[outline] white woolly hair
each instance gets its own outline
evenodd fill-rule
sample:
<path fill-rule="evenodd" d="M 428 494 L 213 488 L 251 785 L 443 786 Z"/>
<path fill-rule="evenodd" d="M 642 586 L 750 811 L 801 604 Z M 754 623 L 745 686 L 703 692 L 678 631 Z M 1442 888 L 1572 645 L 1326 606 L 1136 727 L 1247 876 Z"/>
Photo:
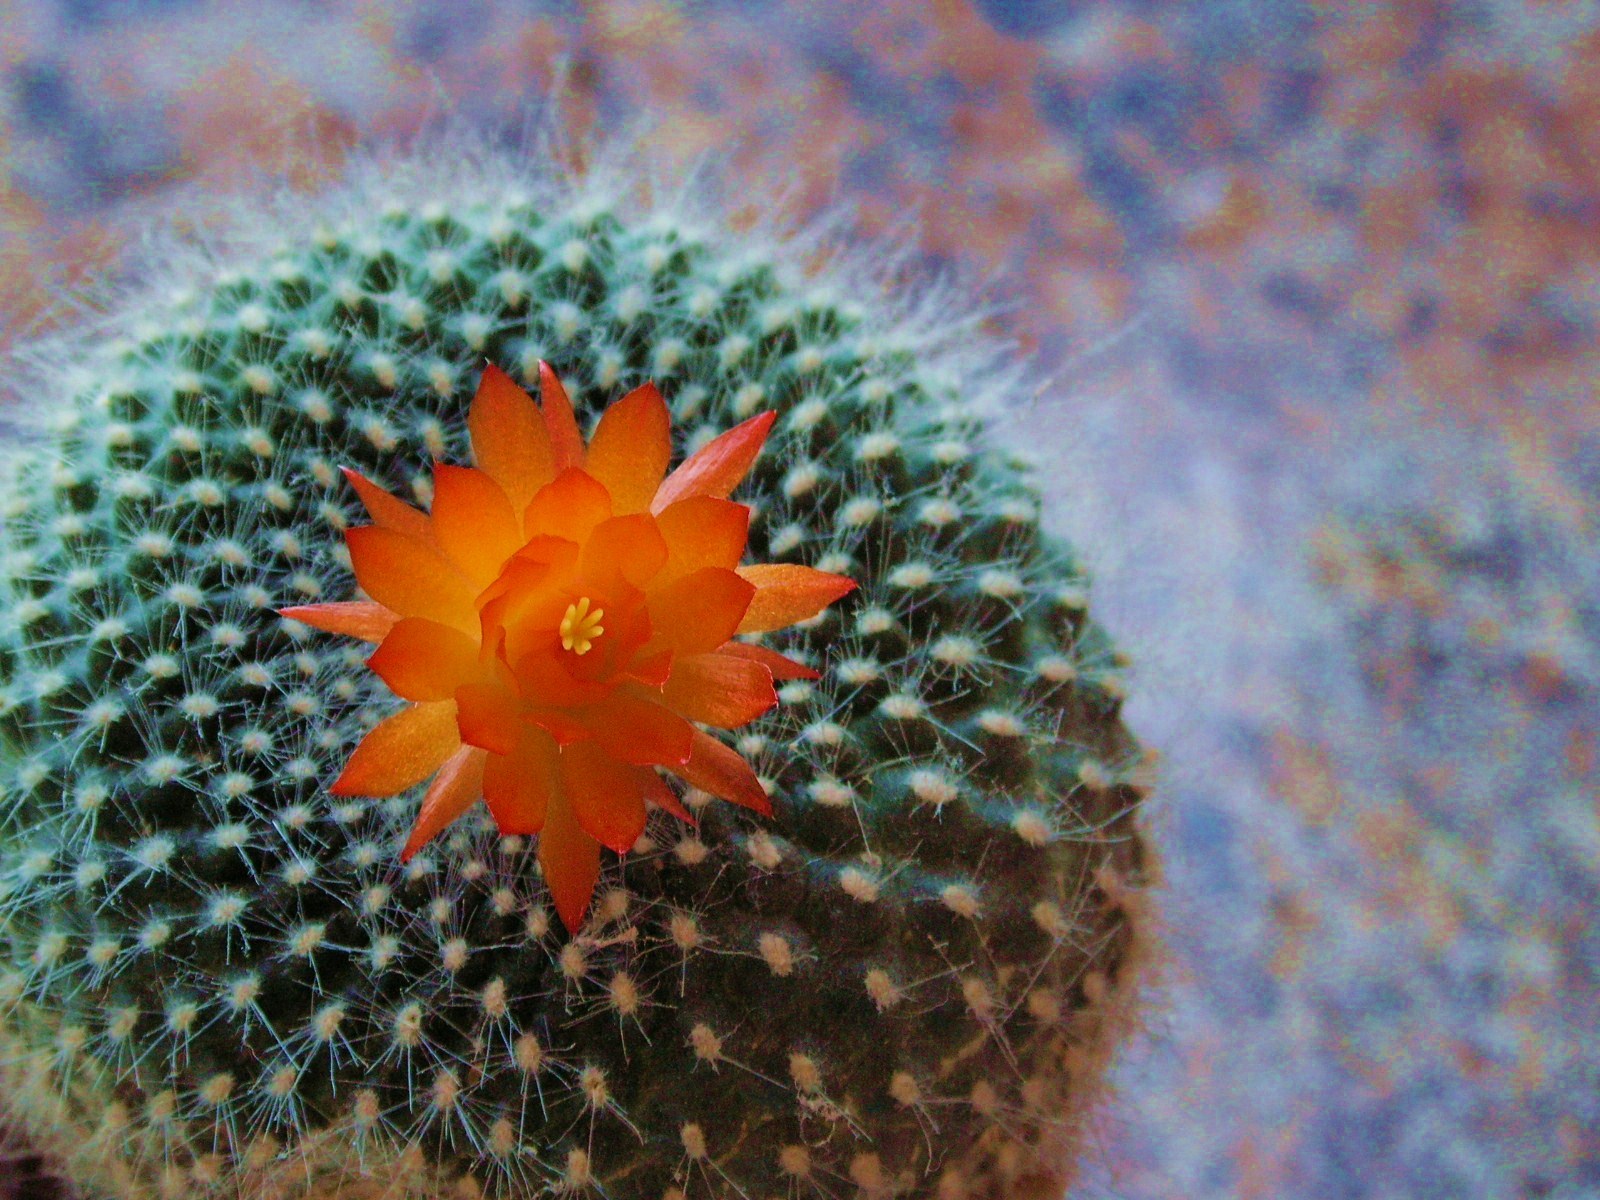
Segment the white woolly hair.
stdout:
<path fill-rule="evenodd" d="M 412 134 L 368 145 L 353 152 L 333 181 L 308 194 L 264 173 L 240 177 L 225 195 L 194 185 L 174 185 L 158 207 L 132 202 L 107 218 L 126 248 L 98 279 L 59 296 L 11 351 L 1 394 L 0 435 L 8 441 L 45 429 L 71 397 L 92 397 L 115 353 L 227 277 L 259 271 L 322 229 L 349 230 L 388 208 L 413 211 L 524 202 L 542 211 L 572 214 L 607 210 L 640 227 L 673 227 L 731 261 L 769 264 L 784 287 L 803 297 L 827 302 L 861 322 L 860 335 L 915 354 L 921 376 L 933 384 L 960 382 L 963 407 L 991 416 L 1045 386 L 1043 377 L 992 324 L 1004 310 L 997 283 L 952 270 L 930 271 L 916 248 L 914 209 L 892 231 L 865 239 L 854 233 L 855 210 L 840 200 L 802 218 L 791 216 L 799 181 L 778 171 L 731 179 L 722 157 L 705 156 L 687 170 L 665 170 L 647 151 L 654 124 L 642 117 L 613 132 L 585 137 L 569 133 L 559 99 L 527 111 L 514 129 L 488 130 L 445 115 Z"/>

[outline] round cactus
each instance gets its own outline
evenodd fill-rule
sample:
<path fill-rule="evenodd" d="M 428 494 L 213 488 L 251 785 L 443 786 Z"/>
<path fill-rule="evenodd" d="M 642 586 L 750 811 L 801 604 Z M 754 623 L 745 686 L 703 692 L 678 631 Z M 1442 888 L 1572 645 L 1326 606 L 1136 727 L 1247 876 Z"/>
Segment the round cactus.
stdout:
<path fill-rule="evenodd" d="M 41 355 L 30 404 L 49 418 L 15 445 L 5 483 L 0 635 L 0 911 L 9 950 L 0 984 L 0 1051 L 10 1112 L 88 1196 L 604 1195 L 609 1197 L 996 1196 L 1065 1176 L 1106 1053 L 1120 1031 L 1141 932 L 1130 917 L 1150 869 L 1134 823 L 1138 750 L 1119 721 L 1120 659 L 1086 614 L 1085 583 L 1073 554 L 1039 530 L 1039 499 L 1024 464 L 985 445 L 981 413 L 1016 384 L 1003 352 L 928 298 L 902 303 L 846 263 L 817 269 L 813 247 L 703 227 L 677 205 L 626 199 L 588 185 L 419 168 L 375 172 L 275 228 L 270 245 L 191 254 L 176 279 L 126 302 L 93 344 Z M 342 468 L 427 507 L 435 463 L 472 462 L 466 407 L 488 363 L 537 390 L 540 360 L 555 364 L 585 425 L 626 390 L 653 380 L 670 409 L 677 460 L 768 409 L 777 421 L 735 499 L 750 507 L 748 557 L 849 575 L 860 589 L 762 644 L 819 676 L 778 680 L 779 705 L 727 737 L 770 798 L 771 816 L 682 792 L 694 823 L 659 810 L 626 855 L 605 851 L 596 896 L 575 933 L 556 915 L 533 836 L 506 834 L 480 803 L 402 863 L 423 788 L 371 800 L 332 788 L 358 741 L 402 705 L 364 664 L 368 649 L 278 613 L 357 598 L 346 532 L 365 519 Z"/>

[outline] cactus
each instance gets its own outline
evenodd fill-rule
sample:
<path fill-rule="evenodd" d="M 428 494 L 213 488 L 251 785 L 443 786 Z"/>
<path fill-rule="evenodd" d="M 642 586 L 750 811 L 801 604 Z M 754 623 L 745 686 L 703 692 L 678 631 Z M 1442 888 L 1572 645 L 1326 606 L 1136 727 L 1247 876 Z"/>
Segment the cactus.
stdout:
<path fill-rule="evenodd" d="M 1134 825 L 1139 752 L 1119 720 L 1121 660 L 1086 612 L 1085 582 L 1073 553 L 1040 531 L 1038 494 L 1021 462 L 984 444 L 983 404 L 1017 386 L 1003 348 L 841 265 L 801 269 L 814 247 L 698 226 L 680 205 L 577 183 L 422 169 L 373 174 L 278 228 L 273 247 L 198 254 L 180 286 L 142 294 L 81 354 L 46 357 L 32 401 L 50 420 L 7 461 L 0 630 L 0 911 L 10 952 L 0 979 L 0 1053 L 11 1111 L 87 1196 L 531 1196 L 546 1191 L 614 1197 L 993 1196 L 1065 1175 L 1100 1068 L 1123 1023 L 1142 931 L 1132 916 L 1151 869 Z M 341 467 L 427 505 L 431 461 L 469 462 L 465 406 L 486 360 L 533 385 L 541 358 L 559 367 L 583 419 L 650 379 L 669 402 L 679 457 L 766 408 L 779 418 L 738 498 L 752 507 L 749 558 L 849 574 L 860 592 L 764 643 L 821 674 L 780 684 L 781 705 L 732 736 L 771 798 L 771 818 L 685 794 L 695 827 L 658 812 L 627 856 L 608 853 L 586 925 L 569 937 L 537 869 L 536 838 L 502 835 L 481 805 L 401 865 L 421 789 L 378 801 L 334 795 L 329 786 L 363 734 L 399 706 L 351 644 L 276 614 L 355 595 L 344 531 L 362 518 Z"/>

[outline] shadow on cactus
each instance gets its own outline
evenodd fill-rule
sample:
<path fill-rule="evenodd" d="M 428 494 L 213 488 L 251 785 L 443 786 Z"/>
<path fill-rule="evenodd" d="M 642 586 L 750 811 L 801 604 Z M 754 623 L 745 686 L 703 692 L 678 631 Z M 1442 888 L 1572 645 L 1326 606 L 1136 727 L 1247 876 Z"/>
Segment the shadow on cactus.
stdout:
<path fill-rule="evenodd" d="M 39 349 L 42 427 L 11 454 L 4 486 L 0 898 L 10 952 L 0 984 L 0 1044 L 10 1114 L 86 1196 L 724 1196 L 989 1197 L 1062 1186 L 1131 1000 L 1150 865 L 1134 822 L 1139 752 L 1119 721 L 1121 686 L 1072 553 L 1040 531 L 1037 494 L 1021 463 L 985 445 L 983 413 L 1012 395 L 1020 374 L 946 292 L 889 288 L 865 255 L 826 261 L 795 235 L 732 234 L 693 218 L 694 204 L 518 173 L 487 158 L 463 170 L 416 162 L 376 168 L 252 238 L 168 265 L 182 279 L 123 301 L 75 350 Z"/>

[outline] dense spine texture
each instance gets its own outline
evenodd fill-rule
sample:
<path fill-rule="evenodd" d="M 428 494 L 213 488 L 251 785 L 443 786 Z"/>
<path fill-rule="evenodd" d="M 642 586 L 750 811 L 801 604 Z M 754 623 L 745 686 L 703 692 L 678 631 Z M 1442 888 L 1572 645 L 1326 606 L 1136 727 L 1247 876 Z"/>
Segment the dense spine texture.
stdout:
<path fill-rule="evenodd" d="M 971 396 L 991 362 L 936 345 L 941 331 L 878 318 L 783 262 L 784 246 L 705 237 L 667 208 L 641 215 L 603 198 L 455 180 L 449 206 L 366 187 L 324 226 L 162 300 L 49 382 L 52 427 L 16 453 L 5 488 L 0 653 L 0 915 L 10 952 L 0 976 L 0 1045 L 8 1103 L 89 1196 L 601 1195 L 606 1197 L 997 1196 L 1064 1171 L 1127 987 L 1138 936 L 1129 914 L 1149 870 L 1134 825 L 1138 752 L 1119 722 L 1120 660 L 1091 621 L 1076 560 L 1039 530 L 1038 497 L 1021 464 L 986 448 Z M 339 800 L 326 791 L 360 732 L 398 705 L 361 665 L 364 649 L 277 618 L 274 608 L 353 595 L 341 530 L 362 520 L 341 465 L 424 504 L 431 460 L 468 462 L 463 413 L 485 357 L 532 384 L 539 357 L 553 362 L 590 418 L 625 388 L 654 378 L 692 448 L 758 410 L 778 409 L 778 428 L 739 498 L 755 506 L 749 557 L 848 572 L 861 593 L 768 644 L 824 670 L 821 682 L 784 684 L 780 708 L 735 736 L 774 798 L 770 822 L 690 792 L 698 831 L 658 814 L 626 863 L 610 856 L 588 927 L 570 940 L 553 919 L 528 839 L 499 836 L 482 807 L 401 869 L 395 857 L 418 800 Z"/>

